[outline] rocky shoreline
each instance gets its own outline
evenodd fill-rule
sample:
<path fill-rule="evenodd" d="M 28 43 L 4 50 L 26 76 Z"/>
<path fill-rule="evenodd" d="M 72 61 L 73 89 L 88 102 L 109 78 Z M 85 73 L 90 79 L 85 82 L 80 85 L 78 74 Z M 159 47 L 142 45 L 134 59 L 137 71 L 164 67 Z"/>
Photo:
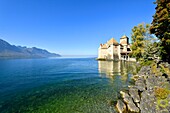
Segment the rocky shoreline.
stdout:
<path fill-rule="evenodd" d="M 160 63 L 162 64 L 156 63 L 151 66 L 143 66 L 136 76 L 135 74 L 133 77 L 133 78 L 135 81 L 135 85 L 131 86 L 129 86 L 129 90 L 126 92 L 120 91 L 120 92 L 122 99 L 118 100 L 116 106 L 119 113 L 170 113 L 170 77 L 168 69 L 170 70 L 170 65 L 165 63 Z"/>

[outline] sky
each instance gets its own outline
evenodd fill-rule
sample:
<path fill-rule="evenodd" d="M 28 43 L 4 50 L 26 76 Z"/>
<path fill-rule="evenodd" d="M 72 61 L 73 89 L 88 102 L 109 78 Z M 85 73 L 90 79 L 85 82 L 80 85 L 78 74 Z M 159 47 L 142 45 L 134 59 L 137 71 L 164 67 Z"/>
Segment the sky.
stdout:
<path fill-rule="evenodd" d="M 119 42 L 120 36 L 127 35 L 130 39 L 131 35 L 131 29 L 140 23 L 151 23 L 155 12 L 155 5 L 152 3 L 156 0 L 0 0 L 0 38 L 9 42 L 10 44 L 31 47 L 37 47 L 48 50 L 48 51 L 58 53 L 62 55 L 97 55 L 98 49 L 100 43 L 104 43 L 108 40 L 113 37 Z"/>

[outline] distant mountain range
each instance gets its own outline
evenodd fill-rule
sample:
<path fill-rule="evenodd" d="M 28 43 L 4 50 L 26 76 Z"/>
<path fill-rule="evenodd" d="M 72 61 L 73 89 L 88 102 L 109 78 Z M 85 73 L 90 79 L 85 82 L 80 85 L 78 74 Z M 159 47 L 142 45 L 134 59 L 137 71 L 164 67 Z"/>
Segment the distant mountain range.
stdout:
<path fill-rule="evenodd" d="M 0 58 L 39 58 L 54 57 L 60 57 L 60 55 L 59 54 L 51 53 L 46 50 L 34 47 L 30 48 L 18 46 L 12 45 L 5 41 L 1 39 L 0 40 Z"/>

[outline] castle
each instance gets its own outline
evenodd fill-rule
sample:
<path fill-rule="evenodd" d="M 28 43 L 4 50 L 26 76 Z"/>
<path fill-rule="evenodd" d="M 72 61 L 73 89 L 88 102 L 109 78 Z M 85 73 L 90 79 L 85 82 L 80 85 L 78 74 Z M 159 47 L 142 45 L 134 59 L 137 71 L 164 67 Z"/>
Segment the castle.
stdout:
<path fill-rule="evenodd" d="M 100 46 L 98 50 L 98 59 L 101 60 L 122 60 L 131 61 L 135 61 L 135 59 L 129 57 L 129 53 L 131 53 L 132 52 L 130 48 L 129 39 L 128 37 L 124 35 L 124 37 L 123 35 L 120 39 L 120 43 L 119 43 L 113 38 L 112 38 L 104 44 L 100 44 Z"/>

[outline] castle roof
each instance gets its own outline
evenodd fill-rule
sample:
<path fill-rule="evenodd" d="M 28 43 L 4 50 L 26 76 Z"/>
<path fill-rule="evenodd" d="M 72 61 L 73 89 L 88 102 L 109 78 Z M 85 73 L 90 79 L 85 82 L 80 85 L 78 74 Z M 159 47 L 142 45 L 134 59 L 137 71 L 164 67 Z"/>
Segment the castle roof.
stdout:
<path fill-rule="evenodd" d="M 106 43 L 109 45 L 119 45 L 119 43 L 113 38 L 112 38 Z"/>
<path fill-rule="evenodd" d="M 108 48 L 106 44 L 102 44 L 104 45 L 101 45 L 101 49 L 107 49 Z"/>
<path fill-rule="evenodd" d="M 123 35 L 121 38 L 121 39 L 128 38 L 126 35 Z"/>
<path fill-rule="evenodd" d="M 127 41 L 123 40 L 120 44 L 127 44 Z"/>

